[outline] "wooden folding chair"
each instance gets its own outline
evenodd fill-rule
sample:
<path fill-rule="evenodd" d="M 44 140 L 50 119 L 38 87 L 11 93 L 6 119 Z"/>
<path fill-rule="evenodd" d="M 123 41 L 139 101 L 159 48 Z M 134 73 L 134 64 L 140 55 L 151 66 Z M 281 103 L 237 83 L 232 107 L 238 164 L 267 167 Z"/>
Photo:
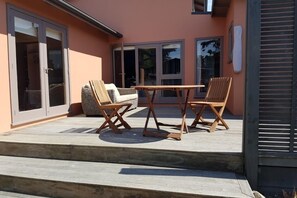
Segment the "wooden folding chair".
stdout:
<path fill-rule="evenodd" d="M 215 78 L 211 78 L 208 85 L 208 89 L 205 97 L 203 100 L 199 100 L 189 101 L 188 104 L 193 111 L 196 115 L 195 119 L 192 124 L 191 127 L 196 127 L 197 124 L 210 125 L 209 132 L 214 132 L 217 126 L 217 125 L 221 125 L 225 127 L 227 129 L 229 129 L 227 123 L 223 120 L 222 115 L 226 105 L 230 90 L 232 81 L 232 77 L 217 77 Z M 213 122 L 209 122 L 203 119 L 202 115 L 207 107 L 211 107 L 210 108 L 215 115 L 216 117 L 214 121 Z"/>
<path fill-rule="evenodd" d="M 105 122 L 100 126 L 96 132 L 98 133 L 103 129 L 107 127 L 109 127 L 116 133 L 121 133 L 119 128 L 117 127 L 123 126 L 127 129 L 131 129 L 130 125 L 125 121 L 124 122 L 123 116 L 126 112 L 131 106 L 133 104 L 127 103 L 113 103 L 110 98 L 106 89 L 103 81 L 101 80 L 92 80 L 90 81 L 89 81 L 91 89 L 99 109 L 104 117 L 105 118 Z M 119 110 L 124 107 L 123 111 L 119 114 Z M 120 122 L 119 124 L 115 124 L 119 121 Z M 112 118 L 115 118 L 113 122 Z"/>

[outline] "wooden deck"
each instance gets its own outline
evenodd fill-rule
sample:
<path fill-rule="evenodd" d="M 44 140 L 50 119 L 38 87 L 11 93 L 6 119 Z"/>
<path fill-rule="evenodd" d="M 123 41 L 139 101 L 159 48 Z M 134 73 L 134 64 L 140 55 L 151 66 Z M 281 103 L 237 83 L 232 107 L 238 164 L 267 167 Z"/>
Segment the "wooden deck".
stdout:
<path fill-rule="evenodd" d="M 145 198 L 154 197 L 190 198 L 195 197 L 253 197 L 250 187 L 243 174 L 242 137 L 242 120 L 229 114 L 224 115 L 225 120 L 230 126 L 230 130 L 220 129 L 210 134 L 204 127 L 192 129 L 187 134 L 183 134 L 181 141 L 142 136 L 142 131 L 146 120 L 147 108 L 140 107 L 135 110 L 129 111 L 125 117 L 133 129 L 125 129 L 122 134 L 114 134 L 111 129 L 104 129 L 100 134 L 94 133 L 104 120 L 104 117 L 86 117 L 82 115 L 73 117 L 63 118 L 53 121 L 0 134 L 0 190 L 25 194 L 49 197 L 117 197 L 132 197 L 136 196 Z M 176 124 L 181 123 L 180 112 L 175 107 L 156 107 L 157 121 Z M 161 130 L 180 133 L 178 128 L 161 126 Z M 190 125 L 194 118 L 194 114 L 188 111 L 186 124 Z M 156 128 L 152 118 L 147 129 L 152 130 Z"/>
<path fill-rule="evenodd" d="M 12 131 L 0 134 L 0 141 L 13 141 L 20 142 L 43 143 L 65 144 L 86 145 L 117 147 L 148 148 L 185 151 L 204 152 L 215 152 L 242 153 L 242 118 L 234 116 L 226 112 L 223 116 L 230 127 L 229 131 L 223 128 L 223 127 L 212 133 L 210 133 L 202 126 L 198 128 L 189 128 L 190 132 L 182 135 L 182 141 L 177 141 L 173 139 L 165 139 L 149 137 L 143 137 L 142 132 L 145 122 L 147 111 L 146 107 L 140 107 L 135 110 L 129 111 L 125 117 L 128 123 L 132 126 L 132 130 L 123 130 L 123 134 L 115 134 L 109 129 L 105 129 L 99 134 L 94 133 L 104 120 L 104 117 L 86 117 L 83 115 L 72 117 L 64 118 L 46 123 Z M 180 113 L 177 108 L 171 107 L 157 107 L 156 110 L 158 121 L 175 124 L 181 123 Z M 189 110 L 187 113 L 187 125 L 190 125 L 194 118 L 194 114 Z M 179 130 L 173 127 L 162 126 L 160 130 L 175 132 L 179 132 Z M 155 124 L 151 118 L 147 129 L 152 130 L 156 129 Z M 214 116 L 210 115 L 205 117 L 207 118 Z"/>

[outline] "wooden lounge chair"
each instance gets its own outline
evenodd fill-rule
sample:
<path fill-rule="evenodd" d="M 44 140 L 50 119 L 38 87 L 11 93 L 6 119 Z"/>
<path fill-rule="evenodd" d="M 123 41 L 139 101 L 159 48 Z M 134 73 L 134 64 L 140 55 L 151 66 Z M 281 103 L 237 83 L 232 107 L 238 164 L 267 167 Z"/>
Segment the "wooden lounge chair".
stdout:
<path fill-rule="evenodd" d="M 128 103 L 113 103 L 110 98 L 106 89 L 103 81 L 101 80 L 93 80 L 89 81 L 92 92 L 96 101 L 98 107 L 105 119 L 105 122 L 98 128 L 97 133 L 98 133 L 103 129 L 107 127 L 109 127 L 116 133 L 121 133 L 119 128 L 117 127 L 123 126 L 127 129 L 131 129 L 130 125 L 125 121 L 124 120 L 122 116 L 123 116 L 125 112 L 129 109 L 132 104 Z M 125 108 L 120 112 L 122 113 L 117 112 L 122 108 Z M 119 121 L 121 123 L 117 124 L 115 124 Z M 112 118 L 115 118 L 113 122 Z"/>
<path fill-rule="evenodd" d="M 232 77 L 217 77 L 215 78 L 211 78 L 209 82 L 208 89 L 205 97 L 203 100 L 199 100 L 189 101 L 188 104 L 193 111 L 196 115 L 195 119 L 192 124 L 191 127 L 196 127 L 197 124 L 210 125 L 209 132 L 214 132 L 217 126 L 217 125 L 221 125 L 225 127 L 227 129 L 229 129 L 227 123 L 223 120 L 222 115 L 225 108 L 228 97 L 230 90 L 232 81 Z M 216 117 L 214 121 L 213 122 L 209 122 L 203 119 L 202 115 L 207 107 L 211 107 L 210 108 L 215 115 Z"/>

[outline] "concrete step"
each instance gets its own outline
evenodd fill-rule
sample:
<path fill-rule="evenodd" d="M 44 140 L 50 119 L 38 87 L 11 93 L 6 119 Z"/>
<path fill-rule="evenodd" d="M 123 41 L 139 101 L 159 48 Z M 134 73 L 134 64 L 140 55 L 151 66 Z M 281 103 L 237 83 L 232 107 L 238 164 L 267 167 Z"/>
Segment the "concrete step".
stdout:
<path fill-rule="evenodd" d="M 0 197 L 3 198 L 46 198 L 43 196 L 36 196 L 27 194 L 17 193 L 4 191 L 0 191 Z"/>
<path fill-rule="evenodd" d="M 0 156 L 0 190 L 36 195 L 39 196 L 71 198 L 80 197 L 94 197 L 111 198 L 116 197 L 120 198 L 129 197 L 149 198 L 154 197 L 190 198 L 195 197 L 253 197 L 252 192 L 245 178 L 237 174 L 229 172 L 209 171 L 175 168 L 170 168 L 151 166 L 134 165 L 110 163 L 74 161 L 47 159 L 43 159 L 20 157 Z"/>
<path fill-rule="evenodd" d="M 206 170 L 217 171 L 229 171 L 239 173 L 243 173 L 243 160 L 242 153 L 234 152 L 218 152 L 196 151 L 191 151 L 170 149 L 143 148 L 124 145 L 109 146 L 95 145 L 87 145 L 67 143 L 52 143 L 56 141 L 52 140 L 48 142 L 33 143 L 27 142 L 0 141 L 0 155 L 27 157 L 51 159 L 73 160 L 82 161 L 104 162 L 113 163 L 135 164 L 142 165 L 161 166 L 166 167 L 185 168 Z"/>

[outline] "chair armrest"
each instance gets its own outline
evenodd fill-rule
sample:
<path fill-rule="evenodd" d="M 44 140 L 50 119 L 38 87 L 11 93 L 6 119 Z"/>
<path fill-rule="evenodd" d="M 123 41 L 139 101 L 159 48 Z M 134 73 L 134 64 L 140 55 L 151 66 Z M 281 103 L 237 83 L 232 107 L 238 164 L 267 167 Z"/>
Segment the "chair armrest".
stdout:
<path fill-rule="evenodd" d="M 118 90 L 121 96 L 122 95 L 133 94 L 137 94 L 137 90 L 133 88 L 118 88 Z"/>

